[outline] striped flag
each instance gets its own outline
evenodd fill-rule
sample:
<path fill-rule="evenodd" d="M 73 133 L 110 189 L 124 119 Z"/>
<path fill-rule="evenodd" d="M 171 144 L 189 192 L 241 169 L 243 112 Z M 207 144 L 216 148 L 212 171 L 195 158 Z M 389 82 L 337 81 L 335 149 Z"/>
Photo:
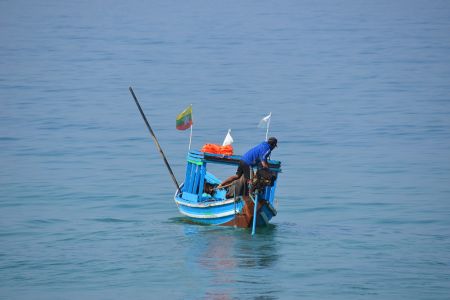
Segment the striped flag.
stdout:
<path fill-rule="evenodd" d="M 193 122 L 192 115 L 192 107 L 191 105 L 176 117 L 176 129 L 180 130 L 184 130 L 188 129 L 192 126 Z"/>

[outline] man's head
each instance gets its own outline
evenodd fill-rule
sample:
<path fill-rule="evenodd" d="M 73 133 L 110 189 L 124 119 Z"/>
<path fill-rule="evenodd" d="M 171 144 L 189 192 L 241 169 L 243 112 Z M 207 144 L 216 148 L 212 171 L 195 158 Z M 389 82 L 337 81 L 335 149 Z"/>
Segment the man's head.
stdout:
<path fill-rule="evenodd" d="M 215 191 L 215 187 L 214 185 L 209 183 L 210 182 L 205 181 L 204 186 L 204 192 L 208 194 L 213 195 Z"/>
<path fill-rule="evenodd" d="M 273 148 L 277 147 L 277 139 L 274 137 L 270 137 L 267 142 L 268 142 L 269 146 L 270 144 L 271 149 L 275 149 Z"/>

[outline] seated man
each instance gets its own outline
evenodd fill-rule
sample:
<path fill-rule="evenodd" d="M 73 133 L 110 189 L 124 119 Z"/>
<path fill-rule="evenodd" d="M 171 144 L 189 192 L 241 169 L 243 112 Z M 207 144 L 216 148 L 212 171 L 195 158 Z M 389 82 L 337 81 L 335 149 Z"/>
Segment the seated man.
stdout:
<path fill-rule="evenodd" d="M 205 180 L 203 191 L 204 193 L 209 194 L 212 198 L 215 192 L 216 186 L 210 183 Z"/>
<path fill-rule="evenodd" d="M 229 186 L 228 191 L 227 189 L 226 197 L 227 199 L 236 197 L 241 196 L 248 196 L 248 186 L 247 181 L 244 176 L 241 176 L 240 179 L 236 180 L 233 185 Z"/>

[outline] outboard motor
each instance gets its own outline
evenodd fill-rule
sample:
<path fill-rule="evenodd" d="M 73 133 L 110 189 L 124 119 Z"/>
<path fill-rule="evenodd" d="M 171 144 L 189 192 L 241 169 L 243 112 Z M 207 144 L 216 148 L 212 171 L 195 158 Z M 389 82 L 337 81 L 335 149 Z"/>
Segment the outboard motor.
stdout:
<path fill-rule="evenodd" d="M 276 175 L 271 171 L 267 168 L 263 168 L 258 170 L 257 169 L 256 175 L 253 177 L 252 182 L 252 189 L 255 190 L 261 190 L 268 186 L 273 186 L 274 182 L 276 179 Z"/>

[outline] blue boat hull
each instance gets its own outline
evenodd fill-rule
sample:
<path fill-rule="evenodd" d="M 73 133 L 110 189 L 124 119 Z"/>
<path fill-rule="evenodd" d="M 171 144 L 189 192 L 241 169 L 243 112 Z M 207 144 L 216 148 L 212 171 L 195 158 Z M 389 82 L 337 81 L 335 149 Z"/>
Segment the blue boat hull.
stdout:
<path fill-rule="evenodd" d="M 196 223 L 211 225 L 225 225 L 243 227 L 251 227 L 251 222 L 253 218 L 253 201 L 249 200 L 245 201 L 242 197 L 238 197 L 235 202 L 234 199 L 215 200 L 200 202 L 189 201 L 181 197 L 180 194 L 176 194 L 174 199 L 180 212 L 190 220 Z M 256 222 L 257 226 L 267 226 L 272 217 L 276 215 L 276 210 L 267 201 L 261 201 L 258 207 L 257 218 Z"/>
<path fill-rule="evenodd" d="M 238 166 L 242 156 L 228 156 L 194 151 L 190 151 L 187 157 L 187 161 L 185 181 L 180 187 L 179 191 L 175 193 L 174 199 L 181 214 L 182 214 L 194 222 L 202 224 L 244 227 L 251 227 L 253 222 L 254 208 L 254 200 L 249 196 L 239 196 L 235 198 L 227 198 L 227 192 L 231 192 L 225 188 L 218 189 L 216 188 L 222 181 L 207 171 L 207 164 L 217 164 Z M 273 175 L 271 184 L 267 184 L 260 189 L 257 198 L 259 199 L 256 214 L 256 226 L 262 226 L 268 225 L 269 221 L 277 214 L 276 210 L 273 206 L 277 179 L 277 176 Z M 268 162 L 270 171 L 277 175 L 280 171 L 281 162 L 269 160 Z M 242 183 L 236 183 L 234 192 L 238 195 L 248 194 L 236 188 L 240 184 L 248 184 L 248 182 Z"/>

